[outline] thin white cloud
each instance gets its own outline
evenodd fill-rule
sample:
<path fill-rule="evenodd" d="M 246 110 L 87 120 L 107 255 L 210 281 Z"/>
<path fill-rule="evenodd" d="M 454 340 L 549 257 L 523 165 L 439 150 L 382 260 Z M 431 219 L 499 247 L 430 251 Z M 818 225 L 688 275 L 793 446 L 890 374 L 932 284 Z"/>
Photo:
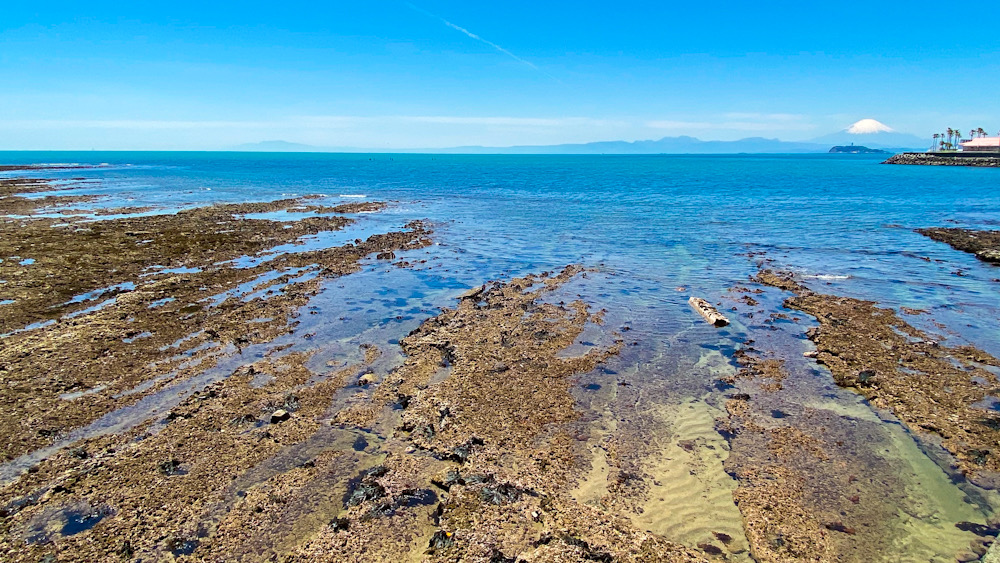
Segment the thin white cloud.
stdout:
<path fill-rule="evenodd" d="M 465 28 L 453 23 L 438 15 L 423 9 L 407 1 L 407 6 L 414 10 L 427 16 L 438 20 L 448 27 L 462 33 L 468 37 L 491 47 L 501 53 L 555 80 L 559 80 L 543 70 L 533 63 L 515 54 L 501 46 L 478 35 Z"/>
<path fill-rule="evenodd" d="M 248 121 L 229 121 L 207 120 L 203 121 L 187 120 L 10 120 L 0 122 L 0 128 L 7 129 L 53 129 L 76 128 L 99 129 L 144 129 L 149 130 L 202 129 L 254 128 L 272 126 L 274 122 Z"/>

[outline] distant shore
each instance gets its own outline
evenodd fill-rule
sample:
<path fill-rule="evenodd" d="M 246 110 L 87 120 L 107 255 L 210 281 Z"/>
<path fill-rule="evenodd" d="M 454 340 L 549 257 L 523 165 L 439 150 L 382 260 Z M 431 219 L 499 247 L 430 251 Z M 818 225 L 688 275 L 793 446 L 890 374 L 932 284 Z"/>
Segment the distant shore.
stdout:
<path fill-rule="evenodd" d="M 908 152 L 894 155 L 882 163 L 885 164 L 952 166 L 995 167 L 1000 167 L 1000 154 L 980 155 L 957 153 L 948 153 L 944 154 Z"/>

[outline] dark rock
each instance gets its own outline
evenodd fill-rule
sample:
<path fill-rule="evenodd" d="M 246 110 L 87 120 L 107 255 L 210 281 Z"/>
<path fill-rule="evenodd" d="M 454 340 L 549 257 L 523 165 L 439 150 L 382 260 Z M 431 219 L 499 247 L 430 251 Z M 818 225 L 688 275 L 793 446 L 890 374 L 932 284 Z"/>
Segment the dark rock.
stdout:
<path fill-rule="evenodd" d="M 712 531 L 713 535 L 720 541 L 724 544 L 727 545 L 731 543 L 733 539 L 730 535 L 722 532 Z"/>
<path fill-rule="evenodd" d="M 282 409 L 278 409 L 271 414 L 270 421 L 271 424 L 277 424 L 289 420 L 291 415 L 287 410 Z"/>
<path fill-rule="evenodd" d="M 180 468 L 181 462 L 175 459 L 170 459 L 172 460 L 165 461 L 159 464 L 158 468 L 161 473 L 168 476 L 176 475 L 181 474 Z"/>
<path fill-rule="evenodd" d="M 506 503 L 513 502 L 519 499 L 522 491 L 515 487 L 505 484 L 501 484 L 494 486 L 488 486 L 483 488 L 480 492 L 480 496 L 482 501 L 488 504 L 501 505 Z"/>
<path fill-rule="evenodd" d="M 330 521 L 330 526 L 334 532 L 345 531 L 349 530 L 350 525 L 350 521 L 345 518 L 335 518 Z"/>
<path fill-rule="evenodd" d="M 364 451 L 369 445 L 368 441 L 362 436 L 358 436 L 352 445 L 352 449 L 355 451 Z"/>
<path fill-rule="evenodd" d="M 858 372 L 857 379 L 859 385 L 863 387 L 871 387 L 874 383 L 874 379 L 877 375 L 875 371 L 871 370 L 863 370 Z"/>
<path fill-rule="evenodd" d="M 453 534 L 442 530 L 438 530 L 433 535 L 429 543 L 429 548 L 433 550 L 440 549 L 446 549 L 452 547 L 454 544 Z"/>
<path fill-rule="evenodd" d="M 118 551 L 118 553 L 122 558 L 127 559 L 131 559 L 134 554 L 134 550 L 130 542 L 127 540 L 122 543 L 122 544 Z"/>
<path fill-rule="evenodd" d="M 963 531 L 971 532 L 979 536 L 997 536 L 1000 531 L 996 528 L 991 526 L 972 522 L 963 521 L 955 524 L 955 527 Z"/>
<path fill-rule="evenodd" d="M 362 473 L 360 477 L 352 480 L 349 484 L 349 489 L 344 499 L 345 508 L 357 506 L 365 502 L 375 500 L 384 497 L 387 493 L 383 486 L 377 482 L 378 478 L 383 476 L 389 472 L 384 466 L 376 466 Z"/>
<path fill-rule="evenodd" d="M 706 553 L 710 555 L 718 556 L 724 553 L 722 549 L 712 544 L 708 543 L 698 543 L 697 547 Z"/>
<path fill-rule="evenodd" d="M 825 527 L 830 530 L 845 533 L 851 535 L 856 534 L 856 530 L 852 527 L 846 525 L 840 521 L 825 523 Z"/>
<path fill-rule="evenodd" d="M 199 544 L 199 541 L 190 539 L 185 540 L 177 538 L 173 538 L 167 541 L 166 547 L 174 556 L 185 555 L 191 555 L 197 548 Z"/>
<path fill-rule="evenodd" d="M 503 553 L 497 550 L 490 555 L 489 563 L 517 563 L 517 557 L 506 557 Z"/>

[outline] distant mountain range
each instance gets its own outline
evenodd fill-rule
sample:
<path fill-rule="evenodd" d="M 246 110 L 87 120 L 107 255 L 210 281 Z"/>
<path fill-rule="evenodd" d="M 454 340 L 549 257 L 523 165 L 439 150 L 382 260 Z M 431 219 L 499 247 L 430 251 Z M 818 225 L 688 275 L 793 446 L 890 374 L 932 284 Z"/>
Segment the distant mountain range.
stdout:
<path fill-rule="evenodd" d="M 790 153 L 828 153 L 832 146 L 844 146 L 854 144 L 896 152 L 923 150 L 930 144 L 928 140 L 909 134 L 899 133 L 879 122 L 871 119 L 864 119 L 839 132 L 800 142 L 753 137 L 732 141 L 705 141 L 689 136 L 665 137 L 658 140 L 628 141 L 608 141 L 574 144 L 546 145 L 533 145 L 502 147 L 469 146 L 429 149 L 397 149 L 389 152 L 406 153 L 472 154 L 728 154 L 751 153 L 763 154 Z M 327 148 L 283 141 L 266 141 L 259 143 L 245 144 L 231 149 L 240 151 L 281 152 L 387 152 L 383 149 L 378 150 L 358 148 Z"/>

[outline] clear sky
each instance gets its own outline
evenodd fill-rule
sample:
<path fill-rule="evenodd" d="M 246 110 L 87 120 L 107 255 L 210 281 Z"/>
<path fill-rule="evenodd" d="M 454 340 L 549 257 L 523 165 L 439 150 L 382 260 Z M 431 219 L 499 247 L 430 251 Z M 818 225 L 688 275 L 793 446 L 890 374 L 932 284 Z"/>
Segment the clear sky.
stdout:
<path fill-rule="evenodd" d="M 796 2 L 598 2 L 389 0 L 245 2 L 37 2 L 7 2 L 0 12 L 0 149 L 216 149 L 274 139 L 331 147 L 397 148 L 527 144 L 647 139 L 684 134 L 722 141 L 757 135 L 798 141 L 834 132 L 861 118 L 873 117 L 901 131 L 925 136 L 948 127 L 1000 129 L 1000 4 L 993 2 L 856 1 Z"/>

